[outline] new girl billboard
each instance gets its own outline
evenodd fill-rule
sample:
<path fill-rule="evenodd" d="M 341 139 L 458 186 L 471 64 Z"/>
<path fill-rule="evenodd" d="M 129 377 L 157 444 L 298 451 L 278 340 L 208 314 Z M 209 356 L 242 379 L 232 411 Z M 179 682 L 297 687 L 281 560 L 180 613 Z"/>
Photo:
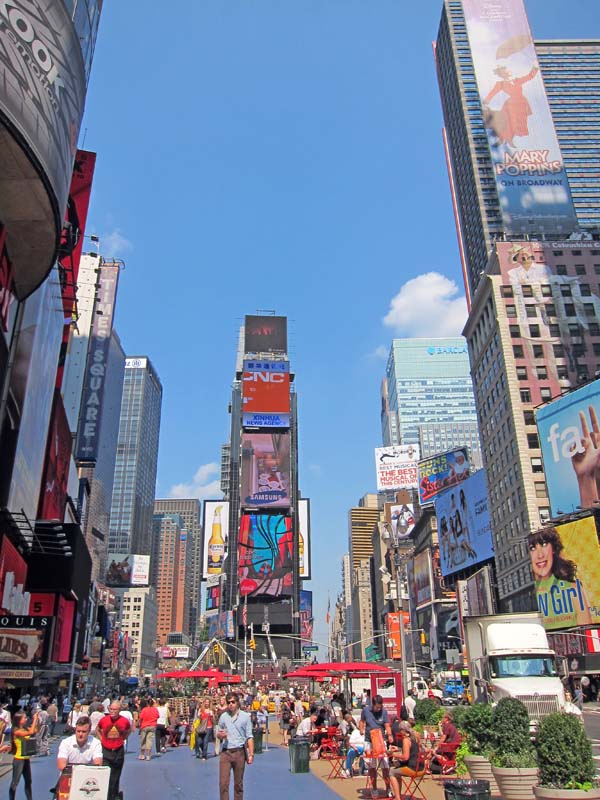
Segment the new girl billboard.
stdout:
<path fill-rule="evenodd" d="M 524 6 L 522 0 L 495 0 L 489 3 L 478 0 L 463 0 L 463 7 L 472 57 L 502 213 L 505 232 L 511 234 L 536 232 L 569 234 L 578 228 L 567 178 Z"/>

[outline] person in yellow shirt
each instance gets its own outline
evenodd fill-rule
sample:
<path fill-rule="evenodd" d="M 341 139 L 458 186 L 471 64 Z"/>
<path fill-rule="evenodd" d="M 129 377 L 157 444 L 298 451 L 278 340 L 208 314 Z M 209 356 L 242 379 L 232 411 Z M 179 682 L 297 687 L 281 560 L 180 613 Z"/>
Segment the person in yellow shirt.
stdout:
<path fill-rule="evenodd" d="M 31 725 L 27 726 L 27 715 L 23 712 L 18 712 L 13 716 L 12 739 L 13 767 L 11 783 L 9 789 L 9 800 L 15 800 L 17 787 L 22 776 L 25 783 L 25 792 L 27 800 L 33 800 L 32 789 L 32 777 L 30 759 L 32 754 L 29 748 L 29 743 L 39 730 L 39 717 L 37 712 L 34 714 Z"/>

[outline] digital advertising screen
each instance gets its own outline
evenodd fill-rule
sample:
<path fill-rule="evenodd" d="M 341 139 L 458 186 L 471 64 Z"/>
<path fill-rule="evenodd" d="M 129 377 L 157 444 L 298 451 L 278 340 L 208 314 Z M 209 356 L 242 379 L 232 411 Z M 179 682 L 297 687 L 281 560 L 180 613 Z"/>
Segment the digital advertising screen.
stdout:
<path fill-rule="evenodd" d="M 107 586 L 116 587 L 147 586 L 149 581 L 150 556 L 142 554 L 114 553 L 109 553 L 108 560 L 108 567 L 105 581 Z"/>
<path fill-rule="evenodd" d="M 485 470 L 479 470 L 458 486 L 445 491 L 435 498 L 435 509 L 437 520 L 441 568 L 444 577 L 493 557 L 493 544 L 485 474 Z"/>
<path fill-rule="evenodd" d="M 245 360 L 242 378 L 242 403 L 243 425 L 247 427 L 289 427 L 290 403 L 290 385 L 289 362 L 283 361 Z"/>
<path fill-rule="evenodd" d="M 264 595 L 275 597 L 291 594 L 293 585 L 293 533 L 291 517 L 280 514 L 242 514 L 238 542 L 238 575 L 241 597 L 252 597 Z"/>
<path fill-rule="evenodd" d="M 248 508 L 258 507 L 277 508 L 288 508 L 291 502 L 290 469 L 290 433 L 243 433 L 241 441 L 241 506 Z"/>
<path fill-rule="evenodd" d="M 298 514 L 299 528 L 298 547 L 299 575 L 300 579 L 307 580 L 311 579 L 311 538 L 310 515 L 310 500 L 306 498 L 298 500 Z"/>
<path fill-rule="evenodd" d="M 287 352 L 287 318 L 282 316 L 245 315 L 245 353 L 276 353 L 283 354 Z"/>
<path fill-rule="evenodd" d="M 227 555 L 229 523 L 229 503 L 225 501 L 209 500 L 204 502 L 203 525 L 203 560 L 202 575 L 205 580 L 212 575 L 221 575 L 225 559 Z"/>

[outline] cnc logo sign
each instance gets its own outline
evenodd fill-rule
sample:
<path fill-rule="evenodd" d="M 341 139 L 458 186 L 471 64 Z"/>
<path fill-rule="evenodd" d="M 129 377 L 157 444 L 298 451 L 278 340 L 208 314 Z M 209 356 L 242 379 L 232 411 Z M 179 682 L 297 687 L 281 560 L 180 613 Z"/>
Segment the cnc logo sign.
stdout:
<path fill-rule="evenodd" d="M 85 92 L 85 71 L 79 42 L 72 22 L 63 3 L 58 0 L 0 0 L 0 82 L 3 88 L 0 100 L 0 108 L 26 139 L 45 170 L 54 190 L 60 216 L 66 205 L 78 133 L 84 106 Z"/>
<path fill-rule="evenodd" d="M 289 427 L 290 401 L 290 383 L 289 364 L 285 362 L 253 361 L 245 361 L 242 379 L 242 399 L 243 421 L 244 427 Z"/>

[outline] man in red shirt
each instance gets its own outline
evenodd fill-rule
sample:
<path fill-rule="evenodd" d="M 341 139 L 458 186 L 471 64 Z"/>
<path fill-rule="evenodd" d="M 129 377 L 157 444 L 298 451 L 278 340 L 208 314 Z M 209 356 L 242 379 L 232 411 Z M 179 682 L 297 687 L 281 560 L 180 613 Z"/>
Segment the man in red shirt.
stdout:
<path fill-rule="evenodd" d="M 131 726 L 129 720 L 120 714 L 121 704 L 119 700 L 114 700 L 110 702 L 109 713 L 98 722 L 96 733 L 101 742 L 103 753 L 103 766 L 110 766 L 110 775 L 107 800 L 116 800 L 119 793 L 119 781 L 123 766 L 125 754 L 124 744 L 131 732 Z"/>

